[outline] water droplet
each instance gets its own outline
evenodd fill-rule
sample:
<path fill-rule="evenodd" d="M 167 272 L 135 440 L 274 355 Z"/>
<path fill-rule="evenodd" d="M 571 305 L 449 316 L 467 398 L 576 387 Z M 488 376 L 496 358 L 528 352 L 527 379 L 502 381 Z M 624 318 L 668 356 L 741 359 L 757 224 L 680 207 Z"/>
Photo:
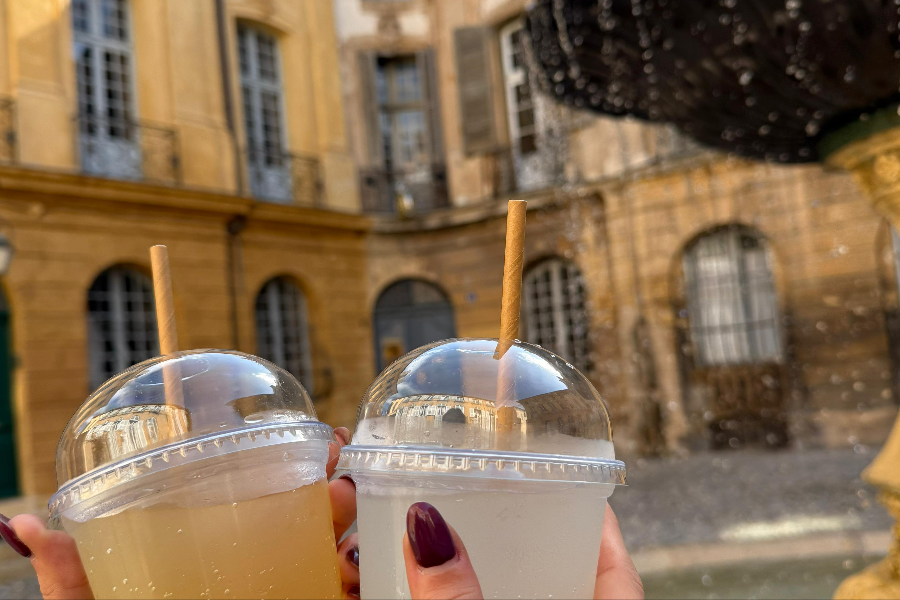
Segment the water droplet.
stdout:
<path fill-rule="evenodd" d="M 111 554 L 112 550 L 112 548 L 108 548 L 106 552 L 108 553 L 106 554 Z"/>

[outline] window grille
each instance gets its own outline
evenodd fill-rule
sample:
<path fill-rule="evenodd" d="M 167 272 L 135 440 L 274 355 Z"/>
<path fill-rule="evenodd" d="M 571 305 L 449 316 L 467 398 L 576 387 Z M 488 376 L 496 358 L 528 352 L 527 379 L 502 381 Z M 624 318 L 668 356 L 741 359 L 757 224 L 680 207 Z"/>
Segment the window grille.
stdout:
<path fill-rule="evenodd" d="M 73 0 L 72 7 L 79 127 L 83 168 L 89 173 L 130 178 L 140 178 L 140 152 L 137 142 L 133 89 L 133 54 L 131 42 L 129 6 L 127 0 Z"/>
<path fill-rule="evenodd" d="M 557 353 L 583 372 L 588 372 L 592 368 L 587 319 L 585 309 L 585 293 L 583 277 L 579 269 L 573 264 L 560 258 L 552 258 L 538 264 L 526 273 L 523 283 L 524 339 Z"/>
<path fill-rule="evenodd" d="M 771 267 L 771 259 L 767 241 L 741 229 L 726 229 L 706 235 L 693 244 L 685 253 L 684 268 L 687 285 L 687 303 L 691 334 L 697 366 L 715 366 L 770 363 L 780 363 L 783 358 L 779 308 Z"/>
<path fill-rule="evenodd" d="M 258 355 L 285 369 L 295 376 L 311 394 L 314 390 L 307 306 L 305 296 L 298 286 L 286 278 L 280 277 L 270 281 L 263 287 L 256 300 L 257 351 Z"/>
<path fill-rule="evenodd" d="M 289 155 L 286 150 L 283 110 L 283 94 L 280 59 L 277 39 L 270 34 L 250 25 L 242 23 L 238 27 L 238 47 L 247 147 L 247 158 L 252 190 L 256 197 L 269 200 L 286 202 L 293 198 Z"/>
<path fill-rule="evenodd" d="M 88 309 L 89 353 L 91 387 L 95 389 L 112 376 L 133 365 L 158 355 L 158 338 L 152 282 L 149 277 L 133 269 L 122 267 L 114 267 L 102 273 L 93 283 L 89 290 L 87 299 Z"/>

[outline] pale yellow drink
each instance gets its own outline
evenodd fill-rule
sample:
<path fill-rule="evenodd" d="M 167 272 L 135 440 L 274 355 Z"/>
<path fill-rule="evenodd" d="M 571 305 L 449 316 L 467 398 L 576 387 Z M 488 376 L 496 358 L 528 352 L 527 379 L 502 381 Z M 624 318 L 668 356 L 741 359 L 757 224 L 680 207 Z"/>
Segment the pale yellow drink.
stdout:
<path fill-rule="evenodd" d="M 167 502 L 127 510 L 81 522 L 62 517 L 63 526 L 75 539 L 93 591 L 98 598 L 340 598 L 341 589 L 326 481 L 322 479 L 292 490 L 229 503 L 183 506 Z"/>

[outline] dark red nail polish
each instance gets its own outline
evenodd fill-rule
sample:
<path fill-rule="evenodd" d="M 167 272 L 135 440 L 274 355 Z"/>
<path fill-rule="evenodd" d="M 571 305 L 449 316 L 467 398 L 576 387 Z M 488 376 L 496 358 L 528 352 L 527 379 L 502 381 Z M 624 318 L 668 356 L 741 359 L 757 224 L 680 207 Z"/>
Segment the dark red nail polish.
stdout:
<path fill-rule="evenodd" d="M 347 557 L 350 562 L 357 567 L 359 567 L 359 547 L 355 547 L 347 552 Z"/>
<path fill-rule="evenodd" d="M 354 585 L 349 588 L 347 593 L 348 597 L 353 598 L 360 598 L 360 586 L 356 585 Z"/>
<path fill-rule="evenodd" d="M 32 558 L 32 553 L 30 548 L 21 541 L 9 525 L 9 519 L 0 513 L 0 536 L 12 549 L 25 558 Z"/>
<path fill-rule="evenodd" d="M 407 534 L 417 563 L 424 568 L 436 567 L 443 564 L 455 557 L 457 553 L 447 524 L 437 509 L 428 503 L 420 502 L 412 505 L 409 509 L 407 515 Z"/>
<path fill-rule="evenodd" d="M 349 474 L 344 474 L 339 477 L 339 479 L 347 480 L 355 486 L 355 482 L 352 478 L 352 476 L 348 473 Z"/>

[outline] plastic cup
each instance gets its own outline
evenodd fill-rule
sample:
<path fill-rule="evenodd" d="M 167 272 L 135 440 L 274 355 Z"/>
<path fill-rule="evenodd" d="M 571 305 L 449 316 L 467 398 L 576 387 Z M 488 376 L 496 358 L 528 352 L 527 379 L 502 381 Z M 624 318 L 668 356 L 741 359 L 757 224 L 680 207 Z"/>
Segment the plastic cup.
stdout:
<path fill-rule="evenodd" d="M 369 388 L 360 407 L 352 446 L 343 448 L 339 468 L 351 472 L 357 487 L 361 585 L 363 598 L 409 598 L 402 551 L 407 509 L 420 500 L 434 505 L 463 538 L 486 598 L 589 598 L 593 595 L 606 501 L 616 485 L 625 483 L 625 465 L 615 460 L 608 411 L 597 391 L 583 375 L 561 358 L 537 346 L 517 342 L 498 360 L 495 356 L 497 340 L 464 339 L 443 341 L 415 350 L 388 367 Z"/>
<path fill-rule="evenodd" d="M 326 481 L 327 446 L 334 438 L 331 428 L 317 420 L 309 395 L 291 374 L 257 357 L 226 351 L 193 351 L 145 361 L 109 380 L 82 405 L 64 431 L 57 453 L 57 473 L 60 489 L 50 500 L 51 517 L 73 536 L 96 598 L 339 598 L 341 589 Z"/>

